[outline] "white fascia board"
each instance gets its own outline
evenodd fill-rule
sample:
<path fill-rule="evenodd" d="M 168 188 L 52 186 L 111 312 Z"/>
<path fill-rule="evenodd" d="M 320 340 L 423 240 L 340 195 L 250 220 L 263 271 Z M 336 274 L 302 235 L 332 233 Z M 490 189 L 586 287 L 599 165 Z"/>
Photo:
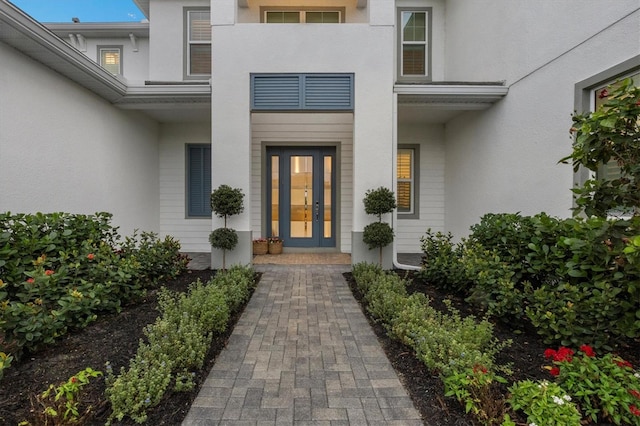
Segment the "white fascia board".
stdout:
<path fill-rule="evenodd" d="M 211 101 L 211 85 L 186 85 L 182 84 L 176 85 L 165 84 L 161 85 L 129 86 L 124 97 L 114 103 L 120 107 L 130 109 L 137 109 L 136 104 L 143 108 L 146 105 L 154 104 L 167 106 L 172 105 L 178 105 L 187 103 L 192 104 L 210 105 Z"/>
<path fill-rule="evenodd" d="M 0 41 L 4 42 L 37 61 L 40 62 L 108 100 L 113 101 L 124 95 L 127 87 L 125 82 L 119 79 L 57 36 L 41 24 L 31 18 L 18 8 L 5 1 L 0 1 Z"/>
<path fill-rule="evenodd" d="M 501 85 L 482 84 L 476 85 L 457 85 L 453 84 L 433 85 L 420 85 L 396 84 L 394 87 L 394 93 L 398 94 L 398 103 L 403 104 L 427 104 L 431 106 L 446 109 L 480 109 L 485 108 L 498 101 L 508 94 L 508 87 Z"/>
<path fill-rule="evenodd" d="M 55 34 L 64 38 L 70 33 L 79 33 L 89 37 L 129 37 L 129 34 L 133 34 L 137 37 L 144 38 L 149 38 L 149 23 L 138 23 L 121 22 L 117 23 L 44 23 L 43 25 Z"/>

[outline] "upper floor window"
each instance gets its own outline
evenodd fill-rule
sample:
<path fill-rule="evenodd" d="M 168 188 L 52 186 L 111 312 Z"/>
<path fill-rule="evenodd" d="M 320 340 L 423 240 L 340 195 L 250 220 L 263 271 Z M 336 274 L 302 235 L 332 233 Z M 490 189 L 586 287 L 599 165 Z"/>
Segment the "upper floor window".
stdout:
<path fill-rule="evenodd" d="M 340 23 L 344 22 L 344 16 L 345 12 L 344 8 L 335 9 L 313 8 L 303 10 L 295 8 L 266 8 L 261 8 L 262 22 L 267 23 Z"/>
<path fill-rule="evenodd" d="M 195 77 L 210 76 L 212 59 L 211 54 L 211 34 L 210 11 L 202 9 L 186 10 L 187 31 L 186 77 Z"/>
<path fill-rule="evenodd" d="M 98 46 L 98 52 L 99 64 L 104 68 L 110 72 L 115 75 L 122 75 L 122 63 L 121 59 L 122 55 L 122 46 Z"/>
<path fill-rule="evenodd" d="M 430 61 L 431 47 L 431 27 L 430 23 L 431 19 L 431 8 L 423 9 L 398 9 L 398 30 L 399 28 L 398 41 L 399 45 L 398 50 L 399 55 L 398 64 L 398 81 L 422 81 L 431 79 L 431 65 Z"/>

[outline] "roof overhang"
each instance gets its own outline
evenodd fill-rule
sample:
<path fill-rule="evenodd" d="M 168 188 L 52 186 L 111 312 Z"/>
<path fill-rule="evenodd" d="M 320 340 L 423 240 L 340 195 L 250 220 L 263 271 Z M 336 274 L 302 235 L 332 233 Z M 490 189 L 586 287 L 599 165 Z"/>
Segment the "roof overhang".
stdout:
<path fill-rule="evenodd" d="M 487 109 L 507 95 L 509 89 L 501 82 L 463 83 L 455 82 L 442 82 L 427 84 L 394 84 L 394 91 L 398 96 L 399 120 L 407 122 L 445 122 L 464 111 L 474 111 Z"/>
<path fill-rule="evenodd" d="M 43 25 L 34 20 L 18 8 L 3 0 L 0 0 L 0 41 L 13 47 L 27 56 L 39 62 L 121 108 L 140 110 L 154 117 L 154 110 L 159 109 L 168 110 L 172 108 L 183 110 L 206 111 L 210 110 L 211 96 L 211 86 L 209 82 L 195 82 L 185 84 L 181 82 L 167 82 L 160 84 L 149 82 L 143 86 L 131 86 L 124 78 L 113 75 L 63 40 Z"/>
<path fill-rule="evenodd" d="M 148 38 L 149 34 L 149 22 L 134 23 L 124 22 L 117 23 L 43 23 L 46 27 L 58 36 L 64 38 L 69 34 L 81 34 L 87 37 L 94 37 L 98 38 L 103 37 L 129 37 L 132 33 L 135 37 L 144 38 Z"/>
<path fill-rule="evenodd" d="M 148 20 L 150 17 L 149 0 L 133 0 L 133 1 L 136 5 L 143 13 Z"/>

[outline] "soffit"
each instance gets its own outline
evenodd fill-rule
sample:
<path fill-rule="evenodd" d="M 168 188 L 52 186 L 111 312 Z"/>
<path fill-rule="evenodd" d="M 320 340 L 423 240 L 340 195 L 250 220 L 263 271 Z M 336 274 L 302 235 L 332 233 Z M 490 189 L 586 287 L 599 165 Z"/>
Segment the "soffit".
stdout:
<path fill-rule="evenodd" d="M 466 111 L 474 111 L 486 109 L 503 98 L 508 92 L 508 88 L 501 82 L 466 83 L 462 82 L 441 82 L 428 84 L 398 84 L 394 85 L 394 91 L 398 96 L 398 121 L 405 123 L 417 122 L 430 123 L 445 123 L 454 117 Z"/>
<path fill-rule="evenodd" d="M 86 37 L 95 38 L 105 38 L 109 37 L 118 38 L 122 37 L 127 38 L 132 34 L 139 38 L 149 38 L 149 23 L 45 23 L 44 25 L 51 31 L 58 36 L 65 39 L 70 34 L 81 34 Z"/>

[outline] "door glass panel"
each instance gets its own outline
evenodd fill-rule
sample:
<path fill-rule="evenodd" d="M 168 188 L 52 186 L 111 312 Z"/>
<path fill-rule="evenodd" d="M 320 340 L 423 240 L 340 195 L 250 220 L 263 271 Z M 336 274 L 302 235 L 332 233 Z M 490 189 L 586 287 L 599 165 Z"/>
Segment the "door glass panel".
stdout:
<path fill-rule="evenodd" d="M 332 238 L 332 189 L 332 156 L 324 156 L 324 176 L 323 180 L 324 196 L 324 204 L 323 227 L 323 234 L 324 238 Z"/>
<path fill-rule="evenodd" d="M 279 167 L 279 156 L 273 155 L 271 158 L 271 235 L 276 236 L 280 236 L 279 229 L 279 188 L 280 184 Z"/>
<path fill-rule="evenodd" d="M 314 196 L 313 191 L 313 156 L 291 156 L 290 161 L 291 174 L 290 179 L 290 234 L 292 238 L 311 238 L 313 234 Z"/>

